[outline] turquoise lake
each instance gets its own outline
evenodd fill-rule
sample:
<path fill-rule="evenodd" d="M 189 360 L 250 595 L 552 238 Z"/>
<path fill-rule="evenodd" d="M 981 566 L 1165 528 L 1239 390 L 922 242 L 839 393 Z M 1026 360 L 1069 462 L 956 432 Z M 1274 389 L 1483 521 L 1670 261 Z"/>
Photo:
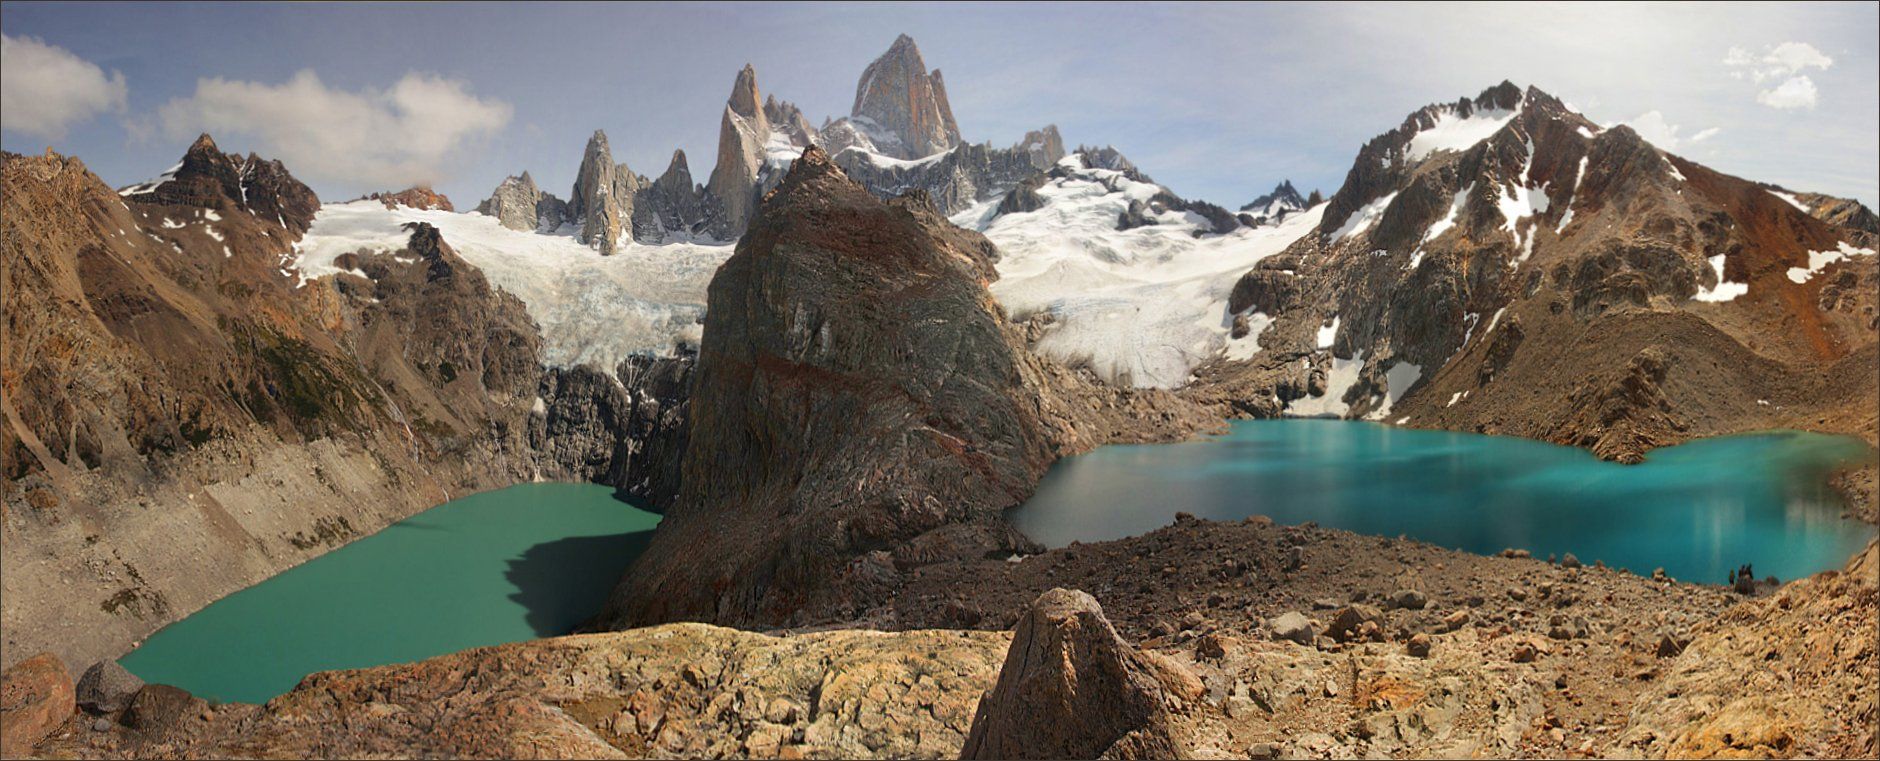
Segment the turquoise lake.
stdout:
<path fill-rule="evenodd" d="M 435 507 L 223 599 L 155 633 L 120 663 L 146 681 L 172 684 L 213 700 L 261 702 L 289 690 L 310 672 L 413 661 L 468 648 L 563 634 L 599 611 L 609 590 L 650 539 L 659 516 L 615 499 L 612 488 L 583 484 L 537 483 L 467 496 Z"/>
<path fill-rule="evenodd" d="M 1721 584 L 1730 569 L 1752 562 L 1758 575 L 1789 579 L 1841 565 L 1874 534 L 1874 527 L 1842 518 L 1839 497 L 1824 484 L 1829 471 L 1876 456 L 1864 443 L 1850 438 L 1791 432 L 1722 437 L 1656 450 L 1639 466 L 1601 462 L 1583 450 L 1515 438 L 1405 429 L 1328 419 L 1235 422 L 1227 435 L 1177 444 L 1105 447 L 1054 465 L 1031 500 L 1010 514 L 1021 531 L 1052 547 L 1152 532 L 1183 512 L 1226 521 L 1263 513 L 1284 525 L 1309 521 L 1366 534 L 1403 536 L 1482 554 L 1514 546 L 1647 573 L 1659 566 L 1678 579 Z M 308 672 L 413 661 L 468 648 L 565 633 L 599 610 L 608 591 L 649 540 L 659 517 L 618 501 L 607 487 L 573 484 L 527 484 L 453 500 L 219 601 L 153 635 L 121 663 L 147 681 L 174 684 L 211 699 L 259 702 L 289 690 Z"/>
<path fill-rule="evenodd" d="M 1223 521 L 1263 514 L 1284 525 L 1308 521 L 1360 533 L 1410 538 L 1486 555 L 1510 547 L 1528 549 L 1538 557 L 1571 553 L 1590 566 L 1596 559 L 1646 575 L 1659 566 L 1680 580 L 1723 584 L 1729 571 L 1750 562 L 1759 578 L 1773 574 L 1784 581 L 1841 565 L 1875 535 L 1875 527 L 1842 517 L 1842 499 L 1825 483 L 1828 473 L 1849 463 L 1872 462 L 1874 451 L 1857 439 L 1801 432 L 1775 432 L 1704 439 L 1652 451 L 1641 465 L 1602 462 L 1584 450 L 1517 438 L 1413 429 L 1332 420 L 1236 421 L 1227 435 L 1177 444 L 1112 446 L 1060 461 L 1047 474 L 1033 498 L 1009 515 L 1021 531 L 1050 547 L 1138 535 L 1169 524 L 1178 511 Z"/>

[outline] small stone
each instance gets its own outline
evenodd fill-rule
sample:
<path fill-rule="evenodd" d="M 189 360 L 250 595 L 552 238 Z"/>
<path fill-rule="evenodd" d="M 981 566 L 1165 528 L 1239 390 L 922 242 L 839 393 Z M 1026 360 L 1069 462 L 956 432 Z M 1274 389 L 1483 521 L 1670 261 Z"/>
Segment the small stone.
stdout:
<path fill-rule="evenodd" d="M 1323 686 L 1323 692 L 1326 697 L 1338 697 L 1340 690 L 1336 680 L 1327 679 Z"/>
<path fill-rule="evenodd" d="M 1419 590 L 1401 589 L 1392 593 L 1389 599 L 1391 607 L 1403 609 L 1419 610 L 1426 607 L 1428 600 L 1426 595 Z"/>
<path fill-rule="evenodd" d="M 105 732 L 109 731 L 111 724 L 110 720 L 103 717 L 97 717 L 92 721 L 91 726 L 92 731 L 97 732 Z"/>
<path fill-rule="evenodd" d="M 1567 553 L 1562 557 L 1561 564 L 1563 568 L 1573 569 L 1577 569 L 1583 566 L 1577 557 L 1571 553 Z"/>
<path fill-rule="evenodd" d="M 1305 558 L 1303 548 L 1299 546 L 1295 545 L 1288 549 L 1284 565 L 1284 570 L 1289 571 L 1296 571 L 1303 567 Z"/>
<path fill-rule="evenodd" d="M 1506 592 L 1508 597 L 1516 601 L 1525 601 L 1528 597 L 1528 592 L 1522 588 L 1516 587 L 1510 587 Z"/>
<path fill-rule="evenodd" d="M 1276 743 L 1270 742 L 1260 742 L 1249 746 L 1248 755 L 1249 759 L 1265 760 L 1276 759 L 1279 754 L 1279 747 Z"/>
<path fill-rule="evenodd" d="M 1339 607 L 1338 603 L 1334 600 L 1330 598 L 1319 598 L 1312 601 L 1312 608 L 1319 610 L 1327 610 L 1334 609 Z"/>
<path fill-rule="evenodd" d="M 1664 567 L 1656 567 L 1651 574 L 1651 578 L 1656 581 L 1664 581 L 1669 580 Z"/>
<path fill-rule="evenodd" d="M 1689 645 L 1690 639 L 1673 632 L 1664 632 L 1660 637 L 1655 649 L 1656 656 L 1660 658 L 1674 657 L 1682 653 Z"/>
<path fill-rule="evenodd" d="M 1226 644 L 1224 638 L 1217 633 L 1210 633 L 1198 639 L 1196 645 L 1196 657 L 1203 659 L 1216 659 L 1223 658 L 1226 654 Z"/>
<path fill-rule="evenodd" d="M 1537 658 L 1538 652 L 1530 643 L 1522 642 L 1515 645 L 1511 655 L 1511 660 L 1516 663 L 1531 663 Z"/>
<path fill-rule="evenodd" d="M 1232 719 L 1239 719 L 1254 715 L 1257 710 L 1257 704 L 1248 697 L 1238 696 L 1230 696 L 1223 701 L 1224 712 Z"/>
<path fill-rule="evenodd" d="M 1459 609 L 1446 615 L 1442 619 L 1442 631 L 1447 632 L 1451 632 L 1456 631 L 1464 627 L 1470 619 L 1470 612 L 1466 609 Z"/>
<path fill-rule="evenodd" d="M 1426 658 L 1430 655 L 1432 644 L 1431 639 L 1426 633 L 1417 633 L 1409 639 L 1406 645 L 1406 650 L 1410 655 L 1420 658 Z"/>

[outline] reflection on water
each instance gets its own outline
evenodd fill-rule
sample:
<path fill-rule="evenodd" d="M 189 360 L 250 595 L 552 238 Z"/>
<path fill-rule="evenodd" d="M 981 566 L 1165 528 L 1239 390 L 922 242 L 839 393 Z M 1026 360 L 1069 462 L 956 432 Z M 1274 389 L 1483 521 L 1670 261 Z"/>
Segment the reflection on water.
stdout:
<path fill-rule="evenodd" d="M 1572 553 L 1589 564 L 1596 559 L 1643 573 L 1659 566 L 1680 579 L 1722 584 L 1729 570 L 1751 562 L 1759 574 L 1791 578 L 1838 566 L 1875 534 L 1872 526 L 1841 518 L 1841 499 L 1824 482 L 1831 470 L 1875 455 L 1856 439 L 1799 432 L 1778 432 L 1707 439 L 1654 451 L 1641 466 L 1602 462 L 1584 450 L 1521 439 L 1325 420 L 1239 421 L 1225 437 L 1168 445 L 1111 446 L 1057 463 L 1031 500 L 1011 514 L 1021 531 L 1050 546 L 1134 536 L 1168 524 L 1178 511 L 1223 521 L 1263 514 L 1287 524 L 1309 521 L 1368 534 L 1401 535 L 1482 554 L 1519 546 L 1540 555 Z"/>

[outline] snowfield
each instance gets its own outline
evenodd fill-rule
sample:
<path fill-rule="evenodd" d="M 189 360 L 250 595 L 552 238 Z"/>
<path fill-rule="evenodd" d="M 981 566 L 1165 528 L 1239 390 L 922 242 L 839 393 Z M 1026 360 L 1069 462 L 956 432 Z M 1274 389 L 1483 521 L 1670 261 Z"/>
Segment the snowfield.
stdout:
<path fill-rule="evenodd" d="M 1140 387 L 1175 387 L 1187 383 L 1195 366 L 1227 349 L 1232 319 L 1225 304 L 1236 280 L 1257 262 L 1280 251 L 1318 226 L 1324 205 L 1289 216 L 1277 226 L 1238 229 L 1229 234 L 1193 237 L 1206 222 L 1187 212 L 1164 212 L 1157 225 L 1117 231 L 1115 221 L 1133 199 L 1146 201 L 1162 189 L 1154 184 L 1134 181 L 1115 170 L 1084 168 L 1074 155 L 1061 164 L 1074 176 L 1052 180 L 1037 191 L 1047 203 L 1037 211 L 1003 215 L 986 222 L 990 201 L 964 210 L 951 218 L 957 224 L 982 231 L 1000 249 L 999 279 L 991 290 L 1016 320 L 1047 312 L 1054 322 L 1033 349 L 1063 361 L 1087 361 L 1103 376 Z M 1257 342 L 1244 340 L 1234 347 L 1238 356 L 1257 352 Z"/>
<path fill-rule="evenodd" d="M 602 257 L 570 235 L 523 232 L 502 227 L 492 216 L 406 208 L 387 210 L 378 200 L 323 205 L 290 266 L 304 280 L 342 272 L 333 262 L 342 254 L 364 250 L 390 252 L 404 248 L 410 234 L 400 226 L 408 222 L 424 222 L 437 227 L 455 252 L 482 270 L 492 284 L 521 298 L 543 332 L 546 364 L 564 366 L 592 363 L 609 370 L 630 353 L 667 353 L 676 339 L 698 340 L 709 279 L 733 251 L 733 245 L 680 243 L 652 246 L 623 241 L 617 254 Z"/>

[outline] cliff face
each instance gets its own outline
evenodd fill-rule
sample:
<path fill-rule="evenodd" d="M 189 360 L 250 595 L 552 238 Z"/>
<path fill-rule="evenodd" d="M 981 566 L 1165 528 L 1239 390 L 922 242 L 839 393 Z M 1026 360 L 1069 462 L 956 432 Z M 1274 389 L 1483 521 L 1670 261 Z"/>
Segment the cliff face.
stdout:
<path fill-rule="evenodd" d="M 394 255 L 349 255 L 354 274 L 303 283 L 291 268 L 293 244 L 307 227 L 319 200 L 276 163 L 222 154 L 205 135 L 166 178 L 115 194 L 73 158 L 6 155 L 3 162 L 5 337 L 0 402 L 5 411 L 3 560 L 5 642 L 8 659 L 50 649 L 79 665 L 121 652 L 129 643 L 221 596 L 457 494 L 526 479 L 538 471 L 526 439 L 541 339 L 519 300 L 495 290 L 427 227 L 414 227 L 408 247 Z"/>
<path fill-rule="evenodd" d="M 882 154 L 901 159 L 918 159 L 951 148 L 961 143 L 959 130 L 950 108 L 940 70 L 927 71 L 919 50 L 913 39 L 904 34 L 897 37 L 888 50 L 866 68 L 858 84 L 850 119 L 861 124 Z"/>
<path fill-rule="evenodd" d="M 995 276 L 992 249 L 982 236 L 951 226 L 918 195 L 885 203 L 848 179 L 819 149 L 810 148 L 769 198 L 734 254 L 714 277 L 694 383 L 681 489 L 652 545 L 625 576 L 601 618 L 613 627 L 679 620 L 755 625 L 844 618 L 879 604 L 903 569 L 944 556 L 1010 551 L 1029 544 L 1006 527 L 1001 514 L 1027 497 L 1045 468 L 1060 454 L 1122 436 L 1182 436 L 1206 416 L 1164 395 L 1127 396 L 1086 386 L 1081 378 L 1029 356 L 984 285 Z"/>

